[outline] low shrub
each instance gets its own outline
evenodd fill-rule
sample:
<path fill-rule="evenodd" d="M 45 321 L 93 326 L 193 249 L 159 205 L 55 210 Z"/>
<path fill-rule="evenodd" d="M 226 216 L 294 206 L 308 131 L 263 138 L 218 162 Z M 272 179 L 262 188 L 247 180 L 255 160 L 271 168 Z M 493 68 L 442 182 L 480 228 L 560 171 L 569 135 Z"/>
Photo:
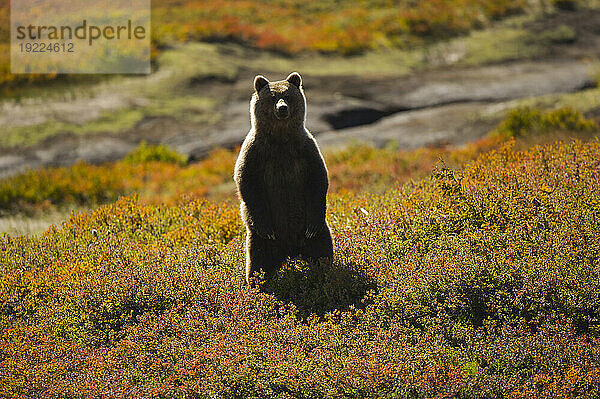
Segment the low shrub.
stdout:
<path fill-rule="evenodd" d="M 570 107 L 564 107 L 547 111 L 542 111 L 538 109 L 527 107 L 523 107 L 511 110 L 500 124 L 496 130 L 497 134 L 507 137 L 518 137 L 525 134 L 546 133 L 555 130 L 589 132 L 598 132 L 598 126 L 595 121 L 584 117 L 582 113 Z"/>
<path fill-rule="evenodd" d="M 131 152 L 124 158 L 124 162 L 132 163 L 135 164 L 151 162 L 158 162 L 173 163 L 182 166 L 187 163 L 187 157 L 175 151 L 164 145 L 149 145 L 143 140 L 136 149 Z"/>
<path fill-rule="evenodd" d="M 236 154 L 232 151 L 218 149 L 209 154 L 208 158 L 192 165 L 185 166 L 185 157 L 163 145 L 153 147 L 143 143 L 121 161 L 97 165 L 91 165 L 81 162 L 69 167 L 52 167 L 28 171 L 8 178 L 0 179 L 0 214 L 13 214 L 17 213 L 36 214 L 56 208 L 77 206 L 82 207 L 94 207 L 102 204 L 116 201 L 120 196 L 137 193 L 147 202 L 174 204 L 183 200 L 188 201 L 207 196 L 213 196 L 218 198 L 231 197 L 231 190 L 224 192 L 217 191 L 221 184 L 231 181 L 231 176 Z"/>
<path fill-rule="evenodd" d="M 577 34 L 575 30 L 569 26 L 564 24 L 560 24 L 557 28 L 549 30 L 544 31 L 540 33 L 539 38 L 542 41 L 547 41 L 551 43 L 558 44 L 569 44 L 575 42 L 577 38 Z"/>

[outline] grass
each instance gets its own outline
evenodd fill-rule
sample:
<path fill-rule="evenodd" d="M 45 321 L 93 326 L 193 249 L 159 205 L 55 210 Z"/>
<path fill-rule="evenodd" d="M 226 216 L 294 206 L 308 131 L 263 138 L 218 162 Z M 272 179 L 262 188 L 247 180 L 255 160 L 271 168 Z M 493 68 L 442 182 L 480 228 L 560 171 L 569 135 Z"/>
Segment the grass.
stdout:
<path fill-rule="evenodd" d="M 560 109 L 569 109 L 586 114 L 594 111 L 600 107 L 600 88 L 594 87 L 571 93 L 566 93 L 552 94 L 525 98 L 507 101 L 499 103 L 491 109 L 484 112 L 479 112 L 474 116 L 473 121 L 496 123 L 503 120 L 512 110 L 529 108 L 541 111 L 548 111 Z M 594 76 L 595 72 L 595 67 L 590 69 L 590 76 Z"/>
<path fill-rule="evenodd" d="M 572 28 L 564 25 L 533 36 L 523 28 L 522 22 L 542 16 L 540 6 L 526 1 L 452 0 L 436 0 L 432 2 L 410 2 L 406 0 L 382 1 L 361 1 L 352 5 L 326 0 L 308 4 L 296 1 L 272 0 L 267 3 L 254 1 L 236 2 L 186 0 L 182 2 L 163 0 L 153 2 L 152 16 L 153 24 L 152 40 L 154 61 L 160 66 L 159 58 L 164 50 L 188 42 L 218 42 L 239 43 L 244 47 L 300 57 L 300 62 L 310 63 L 311 56 L 336 55 L 367 55 L 367 60 L 374 60 L 389 68 L 391 62 L 384 60 L 386 56 L 402 62 L 403 68 L 429 63 L 418 58 L 420 47 L 450 40 L 468 48 L 464 64 L 471 64 L 517 58 L 530 58 L 544 53 L 549 43 L 569 43 L 576 38 Z M 0 86 L 7 93 L 29 85 L 60 77 L 56 75 L 10 75 L 8 59 L 5 55 L 0 60 Z M 8 0 L 3 0 L 0 4 L 0 26 L 9 26 Z M 8 54 L 8 30 L 0 30 L 0 45 L 6 49 L 1 54 Z M 215 64 L 210 70 L 220 70 L 225 64 L 212 62 L 212 58 L 198 60 L 202 65 Z M 577 2 L 586 7 L 597 7 L 597 1 Z M 79 84 L 89 80 L 70 77 L 72 83 Z M 550 12 L 551 4 L 542 7 L 544 15 Z M 344 67 L 344 63 L 338 60 L 331 66 Z M 277 57 L 278 62 L 286 65 L 285 58 Z M 526 16 L 510 17 L 524 12 Z M 365 62 L 364 67 L 371 69 L 369 62 Z"/>
<path fill-rule="evenodd" d="M 23 235 L 32 236 L 36 236 L 40 235 L 47 230 L 50 225 L 58 225 L 69 218 L 72 210 L 67 207 L 61 207 L 61 209 L 55 209 L 47 211 L 42 214 L 38 212 L 32 215 L 28 215 L 24 212 L 8 215 L 0 216 L 0 232 L 6 233 L 15 236 Z M 90 211 L 86 208 L 80 208 L 75 211 L 80 212 Z"/>
<path fill-rule="evenodd" d="M 180 154 L 163 145 L 152 146 L 143 141 L 138 147 L 124 158 L 124 162 L 129 163 L 136 164 L 153 162 L 172 163 L 181 166 L 185 165 L 187 162 L 187 157 Z"/>
<path fill-rule="evenodd" d="M 515 59 L 529 58 L 542 55 L 544 51 L 544 47 L 538 44 L 528 40 L 532 37 L 525 29 L 509 27 L 491 31 L 483 31 L 473 32 L 465 41 L 465 57 L 460 63 L 466 65 L 478 65 Z"/>
<path fill-rule="evenodd" d="M 573 93 L 557 94 L 517 100 L 508 103 L 507 106 L 512 107 L 554 108 L 558 108 L 569 107 L 577 109 L 584 113 L 595 109 L 600 106 L 600 88 L 597 87 Z"/>
<path fill-rule="evenodd" d="M 106 132 L 125 131 L 134 127 L 143 117 L 143 113 L 137 109 L 122 109 L 120 110 L 103 112 L 98 119 L 82 125 L 54 120 L 38 125 L 13 127 L 5 129 L 0 139 L 0 147 L 8 148 L 25 145 L 35 145 L 49 138 L 62 134 L 70 133 L 79 134 L 92 134 Z"/>
<path fill-rule="evenodd" d="M 231 180 L 231 172 L 235 159 L 234 152 L 225 150 L 215 150 L 207 159 L 193 165 L 185 166 L 184 157 L 161 146 L 147 148 L 144 143 L 120 162 L 101 165 L 91 165 L 80 163 L 70 167 L 58 167 L 29 171 L 0 181 L 0 207 L 5 215 L 23 214 L 34 215 L 72 205 L 80 207 L 93 207 L 108 202 L 113 202 L 122 195 L 138 192 L 145 201 L 175 203 L 187 197 L 199 197 L 208 196 L 221 198 L 225 195 L 220 190 L 220 185 Z"/>
<path fill-rule="evenodd" d="M 146 118 L 171 116 L 175 114 L 180 121 L 200 124 L 218 121 L 219 115 L 213 112 L 215 103 L 210 98 L 191 96 L 177 96 L 171 97 L 167 96 L 163 99 L 153 99 L 146 105 L 132 105 L 108 111 L 101 112 L 99 116 L 89 121 L 80 123 L 64 121 L 51 117 L 43 123 L 20 126 L 4 127 L 0 139 L 0 147 L 6 148 L 35 146 L 49 138 L 67 134 L 84 135 L 92 135 L 100 133 L 125 134 Z"/>
<path fill-rule="evenodd" d="M 567 141 L 518 150 L 516 144 L 529 134 L 553 138 L 552 132 L 536 130 L 498 141 L 463 168 L 452 169 L 442 164 L 420 178 L 371 194 L 333 189 L 327 217 L 335 237 L 335 259 L 332 266 L 290 261 L 262 291 L 246 289 L 243 271 L 243 231 L 236 202 L 196 199 L 174 205 L 141 203 L 134 195 L 88 213 L 75 213 L 62 226 L 49 228 L 41 237 L 5 236 L 0 237 L 0 396 L 9 397 L 103 397 L 108 391 L 129 397 L 403 397 L 407 398 L 450 397 L 571 398 L 600 396 L 600 289 L 598 275 L 600 203 L 600 141 Z M 333 182 L 347 171 L 369 188 L 371 175 L 393 155 L 367 148 L 328 159 Z M 212 168 L 230 166 L 227 152 L 222 161 L 207 160 Z M 412 153 L 412 160 L 398 156 L 407 165 L 423 158 L 423 153 Z M 549 121 L 566 112 L 540 113 Z M 145 163 L 171 169 L 177 163 Z"/>

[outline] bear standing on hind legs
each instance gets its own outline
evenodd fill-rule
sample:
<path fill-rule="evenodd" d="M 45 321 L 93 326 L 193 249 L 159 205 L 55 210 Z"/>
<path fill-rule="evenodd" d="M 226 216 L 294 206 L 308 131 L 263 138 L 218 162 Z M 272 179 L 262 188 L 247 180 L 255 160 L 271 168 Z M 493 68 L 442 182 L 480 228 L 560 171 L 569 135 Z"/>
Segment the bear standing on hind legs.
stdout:
<path fill-rule="evenodd" d="M 333 256 L 332 238 L 325 219 L 328 184 L 327 169 L 315 139 L 305 127 L 306 103 L 300 74 L 294 72 L 282 81 L 269 82 L 265 77 L 258 75 L 253 82 L 255 90 L 250 104 L 251 128 L 241 148 L 235 167 L 234 179 L 237 185 L 242 219 L 247 228 L 246 251 L 246 280 L 250 284 L 255 272 L 264 270 L 266 280 L 270 279 L 287 258 L 301 257 L 309 262 L 324 258 L 330 261 Z"/>

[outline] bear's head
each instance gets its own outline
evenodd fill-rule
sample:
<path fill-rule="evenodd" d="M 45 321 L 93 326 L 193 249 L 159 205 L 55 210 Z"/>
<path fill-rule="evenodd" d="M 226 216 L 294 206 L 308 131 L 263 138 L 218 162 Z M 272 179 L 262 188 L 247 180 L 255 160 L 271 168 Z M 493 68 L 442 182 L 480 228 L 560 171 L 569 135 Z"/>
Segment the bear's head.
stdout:
<path fill-rule="evenodd" d="M 306 109 L 306 102 L 302 86 L 302 77 L 296 72 L 292 72 L 285 80 L 270 82 L 262 75 L 255 76 L 254 83 L 255 92 L 252 97 L 251 108 L 252 123 L 256 130 L 273 133 L 287 131 L 291 129 L 296 129 L 303 128 L 305 119 Z"/>

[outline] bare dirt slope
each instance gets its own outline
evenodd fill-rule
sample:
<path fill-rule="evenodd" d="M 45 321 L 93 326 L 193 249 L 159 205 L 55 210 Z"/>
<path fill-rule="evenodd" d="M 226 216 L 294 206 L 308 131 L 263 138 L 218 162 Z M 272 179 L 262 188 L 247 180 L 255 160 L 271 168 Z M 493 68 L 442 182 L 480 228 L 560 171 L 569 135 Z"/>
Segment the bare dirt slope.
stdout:
<path fill-rule="evenodd" d="M 588 88 L 595 84 L 590 75 L 592 66 L 587 60 L 561 60 L 529 61 L 471 68 L 431 71 L 402 78 L 384 78 L 348 76 L 329 77 L 305 76 L 304 80 L 308 101 L 307 127 L 317 136 L 323 147 L 337 147 L 360 141 L 382 146 L 393 140 L 402 148 L 409 148 L 446 143 L 464 143 L 487 133 L 497 120 L 503 110 L 510 106 L 512 100 L 550 94 L 574 92 Z M 248 104 L 248 98 L 233 100 L 224 106 L 223 112 L 226 116 L 222 122 L 207 129 L 201 137 L 174 137 L 169 143 L 181 151 L 194 157 L 200 157 L 215 145 L 238 145 L 249 129 Z M 244 85 L 251 86 L 251 76 L 247 76 Z"/>

